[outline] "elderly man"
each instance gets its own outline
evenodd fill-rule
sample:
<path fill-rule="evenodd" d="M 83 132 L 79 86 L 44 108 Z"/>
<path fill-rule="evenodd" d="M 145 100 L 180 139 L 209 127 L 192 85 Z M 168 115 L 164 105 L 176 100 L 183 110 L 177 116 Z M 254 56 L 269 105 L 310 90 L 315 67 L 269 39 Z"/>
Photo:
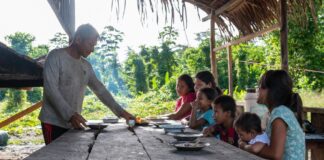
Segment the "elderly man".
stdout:
<path fill-rule="evenodd" d="M 75 34 L 71 45 L 65 48 L 55 49 L 49 53 L 45 62 L 43 74 L 44 80 L 44 91 L 43 106 L 40 113 L 39 118 L 41 122 L 45 143 L 48 144 L 60 136 L 72 127 L 77 129 L 84 127 L 86 121 L 81 115 L 83 99 L 86 87 L 88 86 L 104 104 L 110 108 L 114 114 L 127 120 L 134 119 L 134 117 L 122 108 L 114 99 L 106 88 L 97 78 L 90 63 L 85 58 L 93 52 L 99 35 L 95 28 L 89 24 L 86 24 L 79 26 Z"/>

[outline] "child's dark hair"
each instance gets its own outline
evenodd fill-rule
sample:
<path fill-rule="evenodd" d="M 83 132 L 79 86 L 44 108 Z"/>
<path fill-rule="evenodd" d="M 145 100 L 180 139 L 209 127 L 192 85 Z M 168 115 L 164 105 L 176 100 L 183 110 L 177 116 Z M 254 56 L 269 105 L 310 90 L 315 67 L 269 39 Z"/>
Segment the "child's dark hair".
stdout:
<path fill-rule="evenodd" d="M 193 80 L 191 76 L 187 74 L 182 74 L 182 75 L 178 77 L 178 81 L 181 80 L 185 82 L 188 87 L 190 93 L 191 92 L 195 92 L 194 89 L 194 84 Z"/>
<path fill-rule="evenodd" d="M 223 112 L 225 112 L 230 111 L 231 113 L 231 117 L 234 118 L 235 118 L 236 110 L 236 104 L 234 99 L 230 96 L 222 95 L 215 99 L 213 103 L 214 105 L 218 105 L 222 108 Z"/>
<path fill-rule="evenodd" d="M 292 80 L 286 71 L 282 70 L 270 70 L 265 73 L 262 76 L 259 84 L 260 88 L 268 90 L 266 100 L 266 106 L 272 109 L 281 105 L 284 105 L 288 107 L 295 113 L 297 113 L 297 119 L 300 125 L 302 126 L 302 104 L 303 106 L 302 101 L 298 93 L 293 93 L 292 89 L 293 85 Z"/>
<path fill-rule="evenodd" d="M 262 133 L 261 122 L 259 116 L 254 113 L 244 112 L 246 113 L 243 113 L 235 120 L 234 125 L 237 128 L 239 128 L 246 132 L 250 133 L 251 132 L 254 130 L 255 131 L 258 133 Z"/>
<path fill-rule="evenodd" d="M 219 94 L 218 93 L 215 89 L 211 88 L 203 88 L 198 91 L 206 95 L 207 99 L 211 101 L 214 101 L 217 96 L 218 98 Z"/>
<path fill-rule="evenodd" d="M 210 83 L 212 88 L 216 90 L 220 96 L 221 94 L 222 96 L 222 90 L 218 87 L 217 86 L 215 82 L 215 79 L 211 72 L 207 71 L 201 71 L 197 73 L 195 77 L 195 78 L 200 80 L 207 84 L 209 84 Z"/>

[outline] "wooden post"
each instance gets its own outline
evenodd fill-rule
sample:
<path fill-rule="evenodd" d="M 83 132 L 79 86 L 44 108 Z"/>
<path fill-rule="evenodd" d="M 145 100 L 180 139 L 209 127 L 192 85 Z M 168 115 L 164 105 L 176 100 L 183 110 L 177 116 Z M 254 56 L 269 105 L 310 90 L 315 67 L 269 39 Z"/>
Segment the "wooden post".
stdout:
<path fill-rule="evenodd" d="M 215 78 L 216 85 L 218 85 L 218 77 L 217 68 L 216 55 L 214 50 L 215 46 L 215 25 L 214 16 L 214 12 L 212 9 L 211 13 L 210 28 L 210 55 L 211 67 L 211 71 Z"/>
<path fill-rule="evenodd" d="M 288 31 L 287 14 L 287 0 L 280 0 L 280 21 L 281 25 L 280 30 L 280 37 L 281 59 L 281 69 L 282 69 L 288 72 Z"/>
<path fill-rule="evenodd" d="M 231 46 L 229 46 L 227 47 L 228 61 L 228 75 L 229 95 L 232 96 L 233 96 L 233 79 L 232 64 L 232 53 Z"/>

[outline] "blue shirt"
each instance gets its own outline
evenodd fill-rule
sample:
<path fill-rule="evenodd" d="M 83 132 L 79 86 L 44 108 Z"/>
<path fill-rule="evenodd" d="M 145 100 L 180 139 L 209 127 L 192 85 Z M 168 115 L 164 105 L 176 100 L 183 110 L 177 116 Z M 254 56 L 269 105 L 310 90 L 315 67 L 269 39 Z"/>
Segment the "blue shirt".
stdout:
<path fill-rule="evenodd" d="M 207 111 L 203 112 L 202 112 L 199 110 L 196 114 L 197 120 L 202 119 L 204 119 L 206 122 L 206 124 L 200 128 L 201 130 L 206 127 L 213 126 L 215 123 L 215 121 L 213 117 L 214 113 L 214 112 L 210 107 Z"/>
<path fill-rule="evenodd" d="M 304 160 L 305 158 L 305 135 L 296 118 L 294 113 L 287 107 L 283 105 L 280 106 L 275 108 L 271 111 L 270 119 L 267 125 L 266 132 L 269 138 L 271 139 L 271 135 L 272 127 L 271 125 L 273 121 L 279 118 L 285 122 L 287 126 L 287 132 L 285 145 L 283 159 L 286 160 Z"/>

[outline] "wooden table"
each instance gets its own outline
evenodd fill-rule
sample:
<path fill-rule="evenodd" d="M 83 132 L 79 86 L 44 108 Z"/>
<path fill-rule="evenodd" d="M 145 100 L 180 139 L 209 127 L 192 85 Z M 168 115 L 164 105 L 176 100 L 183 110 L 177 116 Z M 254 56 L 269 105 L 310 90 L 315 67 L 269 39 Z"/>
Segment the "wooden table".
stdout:
<path fill-rule="evenodd" d="M 35 152 L 25 159 L 32 160 L 44 159 L 49 160 L 53 159 L 58 160 L 62 159 L 71 160 L 92 160 L 107 159 L 148 160 L 169 159 L 176 160 L 181 159 L 192 160 L 196 159 L 203 160 L 211 159 L 216 160 L 244 160 L 261 159 L 261 158 L 228 144 L 218 140 L 212 137 L 208 138 L 200 138 L 201 141 L 210 143 L 210 146 L 206 147 L 200 151 L 178 151 L 168 143 L 175 141 L 170 135 L 165 135 L 162 129 L 153 128 L 152 126 L 142 127 L 136 127 L 134 132 L 129 131 L 125 124 L 118 124 L 110 125 L 105 129 L 101 131 L 87 130 L 83 131 L 75 130 L 71 130 L 50 144 Z"/>

